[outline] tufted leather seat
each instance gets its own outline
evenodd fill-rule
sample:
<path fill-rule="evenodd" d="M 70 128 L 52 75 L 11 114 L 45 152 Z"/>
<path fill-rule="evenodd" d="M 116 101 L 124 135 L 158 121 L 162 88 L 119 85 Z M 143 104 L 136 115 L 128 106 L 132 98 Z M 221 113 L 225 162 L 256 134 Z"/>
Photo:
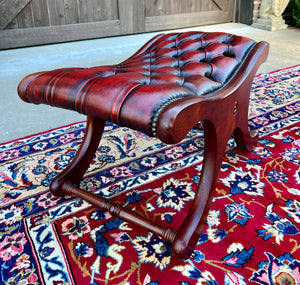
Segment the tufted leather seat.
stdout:
<path fill-rule="evenodd" d="M 189 32 L 181 34 L 176 33 L 158 35 L 133 56 L 119 65 L 94 67 L 89 69 L 75 68 L 67 68 L 39 73 L 29 77 L 19 88 L 19 94 L 23 100 L 37 104 L 41 103 L 53 106 L 70 109 L 87 115 L 99 117 L 117 124 L 126 126 L 143 132 L 150 136 L 156 136 L 161 133 L 157 129 L 157 120 L 160 113 L 171 103 L 186 97 L 205 96 L 224 86 L 236 72 L 247 55 L 255 45 L 254 41 L 247 38 L 224 33 Z M 164 136 L 157 136 L 162 140 L 169 143 L 178 142 Z"/>
<path fill-rule="evenodd" d="M 95 204 L 95 198 L 100 208 L 109 211 L 135 223 L 143 226 L 162 236 L 165 240 L 173 242 L 173 253 L 180 258 L 187 258 L 196 244 L 207 214 L 228 138 L 233 131 L 239 147 L 249 150 L 257 140 L 248 133 L 247 114 L 251 84 L 258 66 L 267 58 L 268 44 L 264 42 L 257 43 L 249 38 L 223 33 L 186 32 L 182 33 L 161 34 L 153 38 L 131 57 L 120 64 L 87 68 L 66 68 L 32 74 L 24 78 L 20 83 L 18 89 L 19 96 L 25 101 L 37 104 L 44 104 L 73 110 L 88 115 L 88 123 L 86 137 L 77 157 L 70 167 L 52 182 L 51 190 L 55 195 L 75 194 Z M 167 143 L 177 143 L 183 139 L 192 127 L 203 120 L 205 135 L 205 158 L 202 177 L 195 200 L 187 218 L 179 232 L 176 233 L 152 224 L 141 217 L 128 217 L 128 211 L 125 216 L 112 204 L 83 192 L 72 184 L 78 183 L 94 154 L 99 142 L 105 120 L 140 131 L 150 136 L 154 136 Z"/>

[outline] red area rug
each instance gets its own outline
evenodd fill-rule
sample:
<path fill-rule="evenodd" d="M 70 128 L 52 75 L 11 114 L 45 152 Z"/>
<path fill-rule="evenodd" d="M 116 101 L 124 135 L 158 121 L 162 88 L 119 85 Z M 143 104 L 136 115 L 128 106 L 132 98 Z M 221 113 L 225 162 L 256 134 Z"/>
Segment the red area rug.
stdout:
<path fill-rule="evenodd" d="M 228 151 L 224 160 L 216 192 L 205 227 L 192 258 L 184 262 L 178 261 L 170 256 L 170 246 L 164 243 L 160 238 L 98 210 L 79 199 L 53 197 L 48 190 L 49 183 L 73 158 L 83 136 L 85 123 L 76 124 L 0 145 L 0 284 L 153 284 L 300 284 L 300 115 L 300 65 L 291 68 L 257 76 L 252 87 L 249 126 L 260 133 L 260 141 L 255 151 L 246 153 L 239 152 L 231 140 L 228 145 Z M 201 168 L 203 147 L 202 132 L 193 129 L 182 143 L 175 146 L 166 145 L 140 133 L 108 124 L 104 139 L 99 147 L 97 155 L 81 183 L 81 187 L 132 208 L 149 218 L 177 230 L 186 215 L 199 179 Z"/>

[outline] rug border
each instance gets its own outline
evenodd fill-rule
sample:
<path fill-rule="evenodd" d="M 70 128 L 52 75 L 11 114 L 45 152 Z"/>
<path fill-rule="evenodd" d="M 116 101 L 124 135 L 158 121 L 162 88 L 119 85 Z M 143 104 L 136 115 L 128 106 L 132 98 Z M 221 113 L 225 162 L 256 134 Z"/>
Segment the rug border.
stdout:
<path fill-rule="evenodd" d="M 20 141 L 31 138 L 32 137 L 43 135 L 47 133 L 49 133 L 57 130 L 74 126 L 74 125 L 86 123 L 86 120 L 82 120 L 84 121 L 79 121 L 65 125 L 57 127 L 52 128 L 47 130 L 32 134 L 22 137 L 18 138 L 5 142 L 0 143 L 0 146 L 2 146 L 6 144 L 11 144 L 15 142 Z"/>
<path fill-rule="evenodd" d="M 265 74 L 272 74 L 274 73 L 283 71 L 289 69 L 293 68 L 300 67 L 300 64 L 296 64 L 296 65 L 284 68 L 281 68 L 270 72 L 264 73 L 263 72 L 255 75 L 255 77 L 257 77 L 261 76 Z"/>

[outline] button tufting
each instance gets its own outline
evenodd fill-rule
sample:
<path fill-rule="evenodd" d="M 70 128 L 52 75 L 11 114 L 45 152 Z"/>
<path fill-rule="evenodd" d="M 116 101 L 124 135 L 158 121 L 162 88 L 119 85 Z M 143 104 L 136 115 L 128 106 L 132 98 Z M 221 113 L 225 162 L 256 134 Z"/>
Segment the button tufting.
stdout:
<path fill-rule="evenodd" d="M 192 96 L 204 96 L 222 87 L 239 67 L 248 52 L 253 46 L 255 42 L 249 38 L 222 33 L 185 32 L 158 35 L 155 40 L 149 42 L 130 58 L 117 65 L 97 67 L 86 69 L 73 69 L 68 72 L 62 71 L 62 75 L 53 79 L 56 72 L 44 72 L 37 76 L 27 88 L 23 99 L 35 103 L 55 104 L 55 106 L 70 109 L 93 116 L 98 115 L 107 120 L 139 130 L 155 137 L 158 124 L 158 117 L 171 103 L 182 98 Z M 90 78 L 95 78 L 83 88 L 82 82 L 89 82 Z"/>

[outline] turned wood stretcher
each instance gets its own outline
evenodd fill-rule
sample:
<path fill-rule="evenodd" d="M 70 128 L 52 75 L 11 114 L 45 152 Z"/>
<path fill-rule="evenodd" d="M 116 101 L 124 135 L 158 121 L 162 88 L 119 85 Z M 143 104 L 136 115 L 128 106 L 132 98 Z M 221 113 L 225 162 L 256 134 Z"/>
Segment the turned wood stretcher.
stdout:
<path fill-rule="evenodd" d="M 172 244 L 172 255 L 180 259 L 187 259 L 192 253 L 198 241 L 210 207 L 228 139 L 233 135 L 238 147 L 243 150 L 251 150 L 256 146 L 257 136 L 250 133 L 248 126 L 248 110 L 250 91 L 253 79 L 260 64 L 266 60 L 270 46 L 265 42 L 256 42 L 248 38 L 225 33 L 186 32 L 180 33 L 161 34 L 153 38 L 131 57 L 120 64 L 87 68 L 65 68 L 32 74 L 24 78 L 18 86 L 18 94 L 24 101 L 37 104 L 44 104 L 73 110 L 88 116 L 85 135 L 79 150 L 70 165 L 51 182 L 50 190 L 56 196 L 73 195 L 83 199 L 102 210 L 154 233 Z M 186 218 L 177 232 L 157 224 L 134 212 L 111 201 L 79 188 L 78 185 L 94 156 L 100 141 L 106 121 L 140 131 L 151 137 L 156 137 L 168 144 L 175 144 L 181 142 L 192 128 L 202 126 L 204 131 L 204 159 L 201 177 L 195 196 Z"/>

